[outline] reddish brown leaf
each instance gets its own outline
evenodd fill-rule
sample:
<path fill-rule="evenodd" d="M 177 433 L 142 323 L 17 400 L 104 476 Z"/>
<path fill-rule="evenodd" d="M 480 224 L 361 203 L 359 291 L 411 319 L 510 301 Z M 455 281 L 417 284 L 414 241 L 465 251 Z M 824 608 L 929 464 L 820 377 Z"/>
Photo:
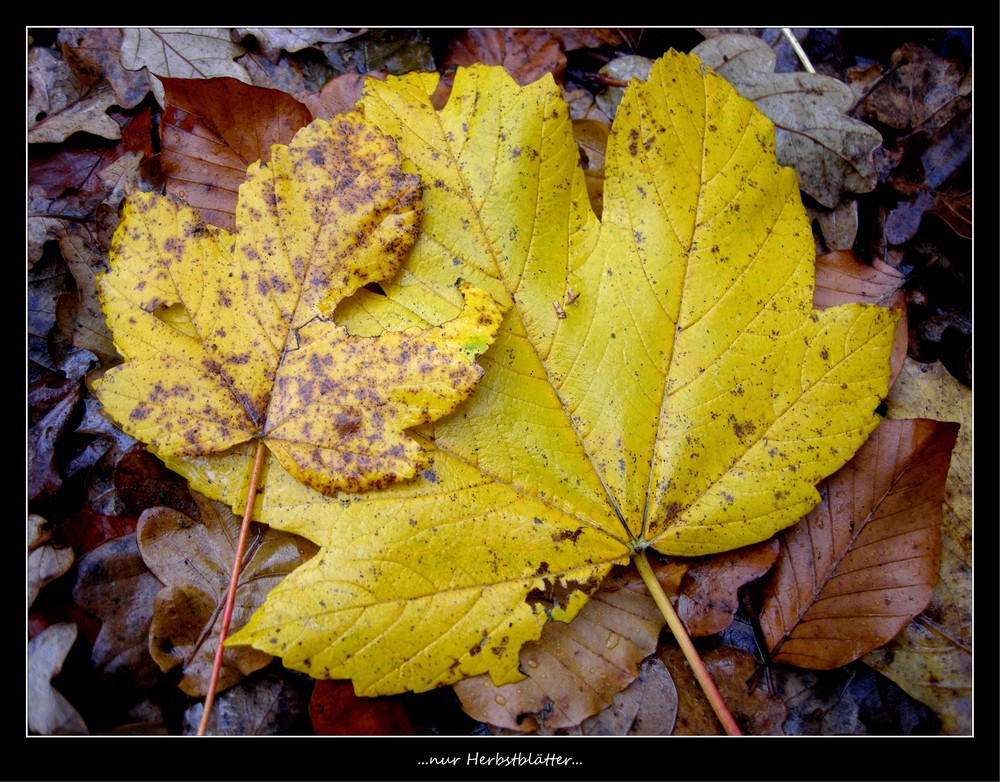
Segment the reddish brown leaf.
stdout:
<path fill-rule="evenodd" d="M 684 576 L 676 606 L 678 614 L 685 624 L 691 636 L 708 636 L 721 632 L 730 624 L 739 605 L 738 592 L 740 587 L 763 576 L 773 565 L 778 555 L 779 546 L 774 538 L 761 543 L 713 556 L 694 559 Z"/>
<path fill-rule="evenodd" d="M 755 678 L 756 662 L 750 654 L 728 646 L 721 646 L 701 651 L 701 657 L 735 719 L 744 733 L 752 735 L 781 735 L 787 711 L 781 700 L 769 693 L 761 686 L 751 689 L 750 684 Z M 722 735 L 724 731 L 695 677 L 681 650 L 674 643 L 664 643 L 657 653 L 672 675 L 678 697 L 678 718 L 672 735 Z"/>
<path fill-rule="evenodd" d="M 573 120 L 573 132 L 581 151 L 581 160 L 591 205 L 594 212 L 599 218 L 602 214 L 603 202 L 605 167 L 605 157 L 607 142 L 611 128 L 609 123 L 591 119 Z"/>
<path fill-rule="evenodd" d="M 884 421 L 850 463 L 819 485 L 823 501 L 800 522 L 782 535 L 780 559 L 765 584 L 761 626 L 774 661 L 813 669 L 830 669 L 845 665 L 890 640 L 927 605 L 938 577 L 941 511 L 945 481 L 958 427 L 952 423 L 919 419 Z"/>
<path fill-rule="evenodd" d="M 348 681 L 321 680 L 316 682 L 309 707 L 309 714 L 315 735 L 413 735 L 414 728 L 410 718 L 398 699 L 393 697 L 362 698 L 355 695 L 352 684 Z"/>
<path fill-rule="evenodd" d="M 566 66 L 566 58 L 557 39 L 548 31 L 540 29 L 471 29 L 453 42 L 443 66 L 466 66 L 478 63 L 503 66 L 521 87 L 531 83 L 550 72 L 559 83 Z"/>
<path fill-rule="evenodd" d="M 124 505 L 126 514 L 138 516 L 147 509 L 157 507 L 168 507 L 193 518 L 200 518 L 199 509 L 192 496 L 186 481 L 167 469 L 140 444 L 135 444 L 120 457 L 114 468 L 113 479 L 118 495 Z"/>
<path fill-rule="evenodd" d="M 622 42 L 623 38 L 621 32 L 615 29 L 603 28 L 547 28 L 546 31 L 558 40 L 563 50 L 568 51 L 584 48 L 595 48 L 606 45 L 611 46 L 616 46 Z"/>
<path fill-rule="evenodd" d="M 62 527 L 62 539 L 71 546 L 77 557 L 80 557 L 112 539 L 134 533 L 139 517 L 122 517 L 102 515 L 85 506 L 64 523 Z"/>
<path fill-rule="evenodd" d="M 908 324 L 903 287 L 907 278 L 895 268 L 876 258 L 870 266 L 857 260 L 851 251 L 837 251 L 817 256 L 814 305 L 818 310 L 850 302 L 870 303 L 900 310 L 901 316 L 896 328 L 891 362 L 893 383 L 898 376 L 906 357 L 908 342 Z"/>
<path fill-rule="evenodd" d="M 330 80 L 319 93 L 303 93 L 297 97 L 306 105 L 315 119 L 329 119 L 334 115 L 346 113 L 352 110 L 361 94 L 365 79 L 369 77 L 385 79 L 386 71 L 364 73 L 348 73 L 342 74 Z"/>
<path fill-rule="evenodd" d="M 232 78 L 198 79 L 164 79 L 165 109 L 161 127 L 162 167 L 168 193 L 179 196 L 199 211 L 205 221 L 233 232 L 238 187 L 245 179 L 247 167 L 257 160 L 269 161 L 271 145 L 289 143 L 297 131 L 311 121 L 310 110 L 286 93 L 251 86 Z"/>

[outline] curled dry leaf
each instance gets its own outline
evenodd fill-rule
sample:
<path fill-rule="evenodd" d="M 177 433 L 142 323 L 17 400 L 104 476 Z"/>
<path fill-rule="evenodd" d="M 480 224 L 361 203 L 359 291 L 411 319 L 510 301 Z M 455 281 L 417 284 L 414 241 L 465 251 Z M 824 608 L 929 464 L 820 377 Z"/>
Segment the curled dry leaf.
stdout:
<path fill-rule="evenodd" d="M 522 681 L 498 686 L 486 675 L 466 679 L 453 685 L 464 710 L 475 719 L 500 727 L 526 732 L 574 726 L 611 705 L 614 697 L 635 680 L 640 662 L 654 651 L 664 620 L 637 571 L 630 566 L 607 578 L 601 588 L 570 623 L 552 622 L 545 626 L 538 641 L 525 644 L 520 652 L 520 669 L 527 677 Z M 677 595 L 679 583 L 687 566 L 680 562 L 656 565 L 655 574 L 669 596 Z"/>
<path fill-rule="evenodd" d="M 901 314 L 895 330 L 891 360 L 891 382 L 895 382 L 902 369 L 908 346 L 908 323 L 904 287 L 907 278 L 895 268 L 876 257 L 870 265 L 859 262 L 851 251 L 838 251 L 818 255 L 816 261 L 816 285 L 814 293 L 814 305 L 818 310 L 848 302 L 864 302 L 871 303 L 897 310 Z"/>
<path fill-rule="evenodd" d="M 160 682 L 162 678 L 150 655 L 148 634 L 153 611 L 154 596 L 164 586 L 147 568 L 141 557 L 135 534 L 109 540 L 80 558 L 77 567 L 77 580 L 73 590 L 74 601 L 82 608 L 102 620 L 102 626 L 93 648 L 91 658 L 93 666 L 103 674 L 127 677 L 133 686 L 142 687 Z"/>
<path fill-rule="evenodd" d="M 780 559 L 765 584 L 760 623 L 774 662 L 824 670 L 843 666 L 890 640 L 927 605 L 939 574 L 941 505 L 948 466 L 958 427 L 954 424 L 920 419 L 904 421 L 885 420 L 847 466 L 820 484 L 823 501 L 796 526 L 782 534 Z"/>
<path fill-rule="evenodd" d="M 108 371 L 93 387 L 99 400 L 125 431 L 146 442 L 160 458 L 241 452 L 249 465 L 258 438 L 296 479 L 326 494 L 345 488 L 359 491 L 410 478 L 417 472 L 423 451 L 404 430 L 446 414 L 470 394 L 483 372 L 474 359 L 489 347 L 500 321 L 500 310 L 486 292 L 463 285 L 466 308 L 444 326 L 412 329 L 371 338 L 354 336 L 327 318 L 336 304 L 362 286 L 392 276 L 413 240 L 421 214 L 419 179 L 402 172 L 393 142 L 355 114 L 328 122 L 318 120 L 297 134 L 291 145 L 273 147 L 271 162 L 252 165 L 248 182 L 240 189 L 235 234 L 206 225 L 192 209 L 172 198 L 140 193 L 129 199 L 111 251 L 111 270 L 99 280 L 102 305 L 125 363 Z"/>
<path fill-rule="evenodd" d="M 74 560 L 73 550 L 69 548 L 61 548 L 49 545 L 45 545 L 51 535 L 43 530 L 47 520 L 35 514 L 27 514 L 27 534 L 28 548 L 27 573 L 28 603 L 29 609 L 42 587 L 67 572 Z"/>
<path fill-rule="evenodd" d="M 75 735 L 88 734 L 88 728 L 80 715 L 64 696 L 53 688 L 51 681 L 61 670 L 65 659 L 77 637 L 77 625 L 70 623 L 58 623 L 48 627 L 29 641 L 27 653 L 27 718 L 29 731 L 42 735 Z"/>
<path fill-rule="evenodd" d="M 81 84 L 68 65 L 52 50 L 42 47 L 31 47 L 28 52 L 28 81 L 27 122 L 29 143 L 60 143 L 76 132 L 86 132 L 107 139 L 121 139 L 121 127 L 106 111 L 117 101 L 110 87 L 103 85 L 91 88 Z"/>
<path fill-rule="evenodd" d="M 796 169 L 803 190 L 827 208 L 835 207 L 845 191 L 859 193 L 870 192 L 877 183 L 873 152 L 882 143 L 882 136 L 873 128 L 847 115 L 855 100 L 849 86 L 830 77 L 811 73 L 775 73 L 775 53 L 767 44 L 755 37 L 732 35 L 712 38 L 695 47 L 691 52 L 732 83 L 740 94 L 753 101 L 778 127 L 776 135 L 778 161 Z"/>
<path fill-rule="evenodd" d="M 270 160 L 272 145 L 290 143 L 298 131 L 311 121 L 310 112 L 305 106 L 284 92 L 256 87 L 231 79 L 165 79 L 163 83 L 165 108 L 160 130 L 162 149 L 161 161 L 167 192 L 177 196 L 196 209 L 206 222 L 230 231 L 234 230 L 238 188 L 246 179 L 248 167 L 258 159 L 266 163 Z"/>
<path fill-rule="evenodd" d="M 361 95 L 364 82 L 366 78 L 384 78 L 385 74 L 380 72 L 366 74 L 352 73 L 340 74 L 325 84 L 319 93 L 303 93 L 296 96 L 305 105 L 316 119 L 329 119 L 335 115 L 348 113 L 353 109 Z"/>
<path fill-rule="evenodd" d="M 28 502 L 34 504 L 47 504 L 55 499 L 63 483 L 62 467 L 57 452 L 57 446 L 71 425 L 80 395 L 79 383 L 66 378 L 59 380 L 51 375 L 32 385 L 28 393 L 30 421 L 27 440 L 28 459 L 27 466 Z"/>
<path fill-rule="evenodd" d="M 597 94 L 595 102 L 608 118 L 614 118 L 625 92 L 625 86 L 633 79 L 645 80 L 648 76 L 653 62 L 645 57 L 634 55 L 625 55 L 612 60 L 600 69 L 600 74 L 612 80 L 620 82 L 621 86 L 609 86 Z"/>
<path fill-rule="evenodd" d="M 121 65 L 120 54 L 124 32 L 119 28 L 108 27 L 104 28 L 64 28 L 59 30 L 58 39 L 62 47 L 64 58 L 80 81 L 93 88 L 105 80 L 111 87 L 115 96 L 117 105 L 125 109 L 131 109 L 140 103 L 151 89 L 150 78 L 147 72 L 130 71 Z"/>
<path fill-rule="evenodd" d="M 189 695 L 204 696 L 207 692 L 218 641 L 218 627 L 227 593 L 241 522 L 225 505 L 196 496 L 201 518 L 197 521 L 171 508 L 155 508 L 145 511 L 140 518 L 136 535 L 143 559 L 152 572 L 167 586 L 156 595 L 149 637 L 150 652 L 164 673 L 181 666 L 180 689 Z M 240 628 L 263 601 L 269 591 L 302 562 L 295 536 L 256 525 L 251 532 L 241 565 L 232 624 L 234 630 Z M 251 648 L 239 647 L 225 650 L 217 691 L 226 690 L 248 674 L 263 667 L 271 660 L 271 656 Z"/>

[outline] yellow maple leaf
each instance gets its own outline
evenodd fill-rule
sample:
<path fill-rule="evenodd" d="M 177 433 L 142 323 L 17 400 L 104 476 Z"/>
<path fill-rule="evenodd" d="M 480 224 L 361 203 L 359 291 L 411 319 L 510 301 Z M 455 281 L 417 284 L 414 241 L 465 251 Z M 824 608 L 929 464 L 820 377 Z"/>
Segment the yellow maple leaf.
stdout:
<path fill-rule="evenodd" d="M 487 293 L 464 285 L 465 308 L 444 325 L 366 337 L 352 335 L 328 317 L 334 304 L 360 287 L 392 276 L 415 238 L 422 210 L 419 178 L 402 172 L 394 143 L 356 114 L 329 122 L 317 121 L 300 132 L 289 146 L 275 145 L 270 162 L 253 164 L 239 193 L 235 234 L 204 224 L 195 211 L 172 198 L 140 193 L 129 198 L 111 249 L 111 270 L 100 278 L 99 292 L 116 347 L 126 360 L 94 385 L 99 400 L 126 432 L 145 442 L 162 458 L 225 453 L 262 439 L 280 464 L 301 482 L 327 494 L 343 488 L 362 490 L 411 477 L 421 466 L 422 449 L 403 430 L 447 414 L 470 393 L 483 372 L 474 359 L 487 348 L 500 321 L 500 310 Z"/>
<path fill-rule="evenodd" d="M 895 313 L 873 306 L 854 304 L 813 311 L 814 244 L 794 172 L 775 163 L 773 126 L 754 106 L 693 58 L 671 53 L 656 63 L 646 83 L 633 82 L 620 106 L 608 147 L 602 221 L 592 214 L 566 107 L 550 78 L 520 89 L 498 68 L 459 69 L 449 103 L 438 113 L 429 100 L 437 78 L 424 74 L 368 83 L 362 105 L 365 116 L 397 141 L 408 167 L 424 181 L 425 220 L 399 277 L 384 286 L 388 299 L 367 298 L 344 309 L 353 322 L 375 331 L 454 317 L 461 299 L 445 284 L 459 274 L 508 306 L 496 343 L 482 359 L 487 374 L 474 395 L 454 414 L 417 432 L 432 466 L 412 482 L 375 493 L 324 498 L 272 472 L 260 509 L 264 521 L 312 538 L 323 550 L 284 581 L 231 642 L 251 644 L 316 677 L 351 678 L 362 695 L 423 690 L 487 672 L 497 684 L 520 680 L 518 649 L 552 619 L 570 621 L 612 568 L 648 548 L 670 555 L 704 555 L 760 541 L 801 518 L 819 499 L 814 484 L 846 462 L 880 420 L 874 411 L 887 390 Z M 204 463 L 175 464 L 204 492 L 215 474 Z"/>

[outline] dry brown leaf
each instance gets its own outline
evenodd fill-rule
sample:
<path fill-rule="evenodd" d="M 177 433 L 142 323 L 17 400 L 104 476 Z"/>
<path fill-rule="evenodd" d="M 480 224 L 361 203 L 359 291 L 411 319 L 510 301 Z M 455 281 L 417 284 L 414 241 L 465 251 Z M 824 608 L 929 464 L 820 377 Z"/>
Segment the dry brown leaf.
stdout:
<path fill-rule="evenodd" d="M 64 58 L 80 81 L 92 87 L 106 80 L 116 96 L 116 104 L 125 109 L 131 109 L 140 103 L 151 90 L 149 73 L 126 70 L 121 64 L 119 53 L 122 46 L 123 34 L 120 28 L 64 28 L 59 31 L 58 40 L 61 45 Z"/>
<path fill-rule="evenodd" d="M 349 30 L 340 28 L 288 27 L 249 27 L 233 29 L 234 34 L 241 39 L 248 35 L 254 36 L 264 56 L 272 63 L 277 63 L 283 51 L 295 52 L 308 48 L 320 48 L 319 43 L 337 43 L 350 40 L 364 33 L 364 29 Z"/>
<path fill-rule="evenodd" d="M 348 73 L 342 74 L 330 80 L 319 93 L 301 93 L 297 97 L 309 110 L 315 119 L 330 119 L 333 115 L 346 113 L 352 110 L 361 95 L 365 79 L 369 77 L 378 78 L 384 78 L 384 71 L 364 74 L 356 73 Z"/>
<path fill-rule="evenodd" d="M 270 675 L 243 682 L 223 693 L 216 699 L 207 724 L 206 735 L 249 736 L 288 734 L 301 718 L 304 708 L 301 696 L 289 681 L 276 675 Z M 203 713 L 203 703 L 197 703 L 184 713 L 184 734 L 195 735 Z"/>
<path fill-rule="evenodd" d="M 609 123 L 591 119 L 573 120 L 573 132 L 581 151 L 581 160 L 591 205 L 596 216 L 601 217 L 603 206 L 605 154 L 611 127 Z"/>
<path fill-rule="evenodd" d="M 922 44 L 909 42 L 894 51 L 888 68 L 876 67 L 856 74 L 852 80 L 852 86 L 860 99 L 857 110 L 860 119 L 878 122 L 897 130 L 910 132 L 927 124 L 926 132 L 931 133 L 968 105 L 965 97 L 971 89 L 964 79 L 965 75 L 962 65 L 955 59 L 941 57 Z"/>
<path fill-rule="evenodd" d="M 545 28 L 545 31 L 558 40 L 563 50 L 568 51 L 584 48 L 596 48 L 602 46 L 616 46 L 621 43 L 623 39 L 622 35 L 618 30 L 609 28 Z"/>
<path fill-rule="evenodd" d="M 442 63 L 443 67 L 467 66 L 477 63 L 502 66 L 521 87 L 538 80 L 547 73 L 551 73 L 557 82 L 561 82 L 566 66 L 566 59 L 558 39 L 549 31 L 536 28 L 527 29 L 493 28 L 482 29 L 474 28 L 467 31 L 451 43 L 448 54 Z"/>
<path fill-rule="evenodd" d="M 754 735 L 780 735 L 787 711 L 780 699 L 758 686 L 751 691 L 749 684 L 754 680 L 757 665 L 752 655 L 728 646 L 719 646 L 702 651 L 701 656 L 729 709 L 744 733 Z M 674 643 L 664 643 L 657 654 L 671 674 L 678 696 L 678 715 L 673 735 L 722 735 L 724 731 L 681 651 Z"/>
<path fill-rule="evenodd" d="M 818 255 L 816 261 L 816 279 L 814 295 L 814 305 L 818 310 L 850 302 L 870 303 L 899 310 L 901 315 L 896 327 L 891 358 L 892 382 L 899 376 L 906 354 L 908 343 L 908 321 L 903 287 L 907 278 L 895 268 L 876 258 L 871 265 L 863 264 L 850 251 L 838 251 Z"/>
<path fill-rule="evenodd" d="M 141 688 L 163 680 L 149 653 L 148 633 L 153 611 L 154 596 L 163 586 L 142 561 L 135 535 L 126 535 L 112 540 L 92 550 L 78 561 L 77 581 L 72 594 L 75 602 L 85 610 L 101 619 L 103 623 L 90 657 L 94 668 L 103 674 L 116 674 L 128 679 L 130 686 Z"/>
<path fill-rule="evenodd" d="M 626 689 L 616 695 L 611 704 L 573 728 L 539 730 L 539 735 L 625 736 L 630 735 L 670 735 L 676 722 L 678 705 L 677 691 L 669 672 L 661 660 L 652 656 L 641 664 L 638 676 Z"/>
<path fill-rule="evenodd" d="M 137 538 L 144 561 L 167 586 L 157 594 L 150 633 L 150 652 L 165 673 L 180 665 L 183 674 L 177 686 L 188 695 L 204 696 L 207 692 L 218 641 L 218 628 L 227 594 L 241 523 L 226 505 L 196 496 L 202 520 L 196 521 L 171 508 L 152 508 L 141 515 L 137 531 Z M 273 587 L 302 562 L 295 536 L 257 525 L 252 530 L 240 568 L 240 576 L 231 627 L 233 632 L 242 627 Z M 261 668 L 270 661 L 271 656 L 250 647 L 232 647 L 225 650 L 217 692 L 232 686 L 246 675 Z"/>
<path fill-rule="evenodd" d="M 677 612 L 692 637 L 713 635 L 722 631 L 729 626 L 739 605 L 738 591 L 740 587 L 763 576 L 772 566 L 777 558 L 779 547 L 774 538 L 763 542 L 713 556 L 689 560 L 690 566 L 684 575 L 676 606 Z"/>
<path fill-rule="evenodd" d="M 32 385 L 28 393 L 29 408 L 33 408 L 34 415 L 30 418 L 27 442 L 27 483 L 29 504 L 46 503 L 55 499 L 64 480 L 57 459 L 56 447 L 70 424 L 74 411 L 79 400 L 79 384 L 71 380 L 48 378 Z M 38 420 L 32 420 L 36 414 Z"/>
<path fill-rule="evenodd" d="M 27 572 L 28 606 L 32 605 L 42 587 L 67 572 L 74 560 L 73 550 L 45 544 L 52 535 L 43 531 L 47 521 L 42 517 L 35 514 L 27 514 L 27 540 L 28 556 L 26 568 Z"/>
<path fill-rule="evenodd" d="M 732 83 L 741 95 L 753 101 L 776 125 L 777 158 L 780 163 L 794 167 L 799 175 L 801 189 L 827 208 L 835 207 L 845 191 L 860 193 L 871 191 L 877 183 L 873 152 L 882 142 L 881 135 L 873 128 L 848 116 L 855 98 L 848 86 L 830 77 L 812 73 L 775 73 L 776 57 L 774 51 L 757 37 L 736 35 L 724 35 L 707 40 L 691 50 L 708 66 Z"/>
<path fill-rule="evenodd" d="M 296 132 L 311 121 L 310 111 L 288 94 L 275 90 L 267 90 L 227 79 L 196 80 L 184 79 L 163 79 L 164 97 L 167 104 L 161 127 L 162 167 L 168 192 L 183 199 L 197 210 L 206 222 L 233 231 L 238 187 L 246 180 L 247 166 L 258 160 L 269 161 L 271 145 L 290 143 Z"/>
<path fill-rule="evenodd" d="M 65 659 L 77 637 L 77 625 L 70 623 L 60 623 L 49 626 L 28 642 L 27 659 L 27 717 L 29 730 L 33 733 L 43 735 L 81 735 L 89 732 L 83 719 L 67 699 L 52 687 L 51 681 L 61 670 Z"/>
<path fill-rule="evenodd" d="M 781 535 L 781 556 L 765 584 L 761 628 L 775 662 L 822 670 L 840 667 L 889 641 L 926 606 L 937 578 L 940 553 L 940 510 L 948 464 L 958 428 L 953 424 L 919 419 L 910 421 L 884 421 L 846 466 L 819 485 L 823 501 L 800 522 Z"/>
<path fill-rule="evenodd" d="M 121 139 L 121 127 L 107 113 L 107 109 L 117 101 L 111 88 L 103 85 L 93 88 L 83 85 L 72 72 L 69 66 L 52 50 L 42 47 L 30 47 L 27 59 L 28 73 L 27 127 L 29 143 L 60 143 L 76 132 L 86 132 L 107 139 Z"/>
<path fill-rule="evenodd" d="M 615 695 L 636 679 L 638 663 L 654 651 L 664 620 L 634 567 L 617 570 L 590 600 L 571 623 L 553 622 L 546 624 L 538 641 L 525 644 L 520 653 L 520 668 L 528 677 L 522 681 L 496 687 L 487 674 L 470 678 L 453 685 L 464 710 L 475 719 L 501 727 L 529 732 L 544 726 L 551 729 L 574 726 L 611 704 Z M 655 565 L 657 576 L 668 595 L 675 595 L 686 565 L 678 562 Z"/>
<path fill-rule="evenodd" d="M 812 219 L 818 222 L 827 251 L 846 251 L 852 249 L 857 238 L 858 224 L 858 204 L 856 199 L 844 199 L 835 208 L 831 209 L 807 205 L 807 211 Z"/>
<path fill-rule="evenodd" d="M 943 721 L 942 732 L 948 734 L 970 734 L 972 730 L 971 698 L 972 690 L 972 391 L 956 380 L 940 363 L 922 364 L 907 358 L 902 374 L 890 393 L 888 404 L 890 418 L 925 417 L 958 422 L 960 426 L 948 473 L 943 512 L 940 578 L 932 593 L 931 602 L 922 614 L 884 648 L 867 656 L 866 661 L 898 684 L 912 696 L 934 708 Z"/>
<path fill-rule="evenodd" d="M 126 69 L 134 71 L 147 68 L 149 72 L 161 77 L 210 79 L 214 77 L 229 77 L 248 82 L 246 71 L 233 60 L 245 52 L 245 48 L 232 42 L 228 28 L 128 28 L 124 30 L 119 60 Z"/>

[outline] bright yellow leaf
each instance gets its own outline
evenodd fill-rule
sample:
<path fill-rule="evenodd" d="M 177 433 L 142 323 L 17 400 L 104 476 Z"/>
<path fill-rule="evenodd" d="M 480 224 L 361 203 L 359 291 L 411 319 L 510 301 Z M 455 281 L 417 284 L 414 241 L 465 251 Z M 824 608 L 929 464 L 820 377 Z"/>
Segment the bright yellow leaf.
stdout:
<path fill-rule="evenodd" d="M 301 131 L 289 146 L 274 146 L 270 162 L 251 165 L 238 199 L 235 234 L 204 224 L 194 210 L 169 197 L 138 193 L 129 199 L 112 247 L 110 271 L 100 280 L 100 297 L 117 347 L 126 363 L 111 370 L 94 386 L 100 401 L 126 432 L 147 443 L 161 458 L 218 454 L 262 438 L 279 463 L 297 479 L 322 492 L 362 490 L 411 477 L 421 465 L 422 449 L 403 430 L 449 413 L 473 388 L 483 372 L 474 359 L 489 346 L 501 315 L 488 293 L 464 285 L 465 308 L 446 324 L 368 337 L 354 336 L 327 317 L 334 304 L 363 285 L 392 277 L 413 241 L 421 215 L 420 179 L 402 172 L 394 143 L 357 115 L 350 115 L 329 123 L 319 120 Z"/>
<path fill-rule="evenodd" d="M 472 281 L 508 307 L 497 340 L 482 362 L 487 372 L 476 392 L 455 414 L 418 430 L 431 467 L 411 482 L 374 493 L 323 498 L 272 469 L 259 512 L 266 522 L 308 536 L 323 547 L 320 554 L 284 581 L 232 642 L 252 644 L 317 677 L 352 678 L 360 694 L 423 690 L 487 671 L 496 684 L 519 680 L 518 649 L 550 619 L 569 621 L 614 565 L 647 546 L 670 555 L 708 554 L 756 542 L 797 520 L 819 500 L 814 484 L 846 462 L 879 421 L 874 411 L 886 392 L 895 313 L 863 304 L 812 310 L 814 245 L 793 171 L 775 164 L 773 125 L 697 59 L 671 53 L 654 65 L 647 83 L 633 82 L 621 104 L 609 142 L 602 223 L 591 212 L 567 110 L 550 78 L 520 89 L 498 68 L 459 69 L 450 101 L 439 113 L 430 104 L 435 79 L 423 74 L 367 84 L 363 114 L 391 136 L 424 183 L 425 219 L 402 271 L 385 289 L 389 301 L 368 297 L 348 309 L 359 329 L 399 328 L 412 321 L 440 322 L 458 312 L 455 277 Z M 178 465 L 203 490 L 218 479 L 204 464 Z"/>

